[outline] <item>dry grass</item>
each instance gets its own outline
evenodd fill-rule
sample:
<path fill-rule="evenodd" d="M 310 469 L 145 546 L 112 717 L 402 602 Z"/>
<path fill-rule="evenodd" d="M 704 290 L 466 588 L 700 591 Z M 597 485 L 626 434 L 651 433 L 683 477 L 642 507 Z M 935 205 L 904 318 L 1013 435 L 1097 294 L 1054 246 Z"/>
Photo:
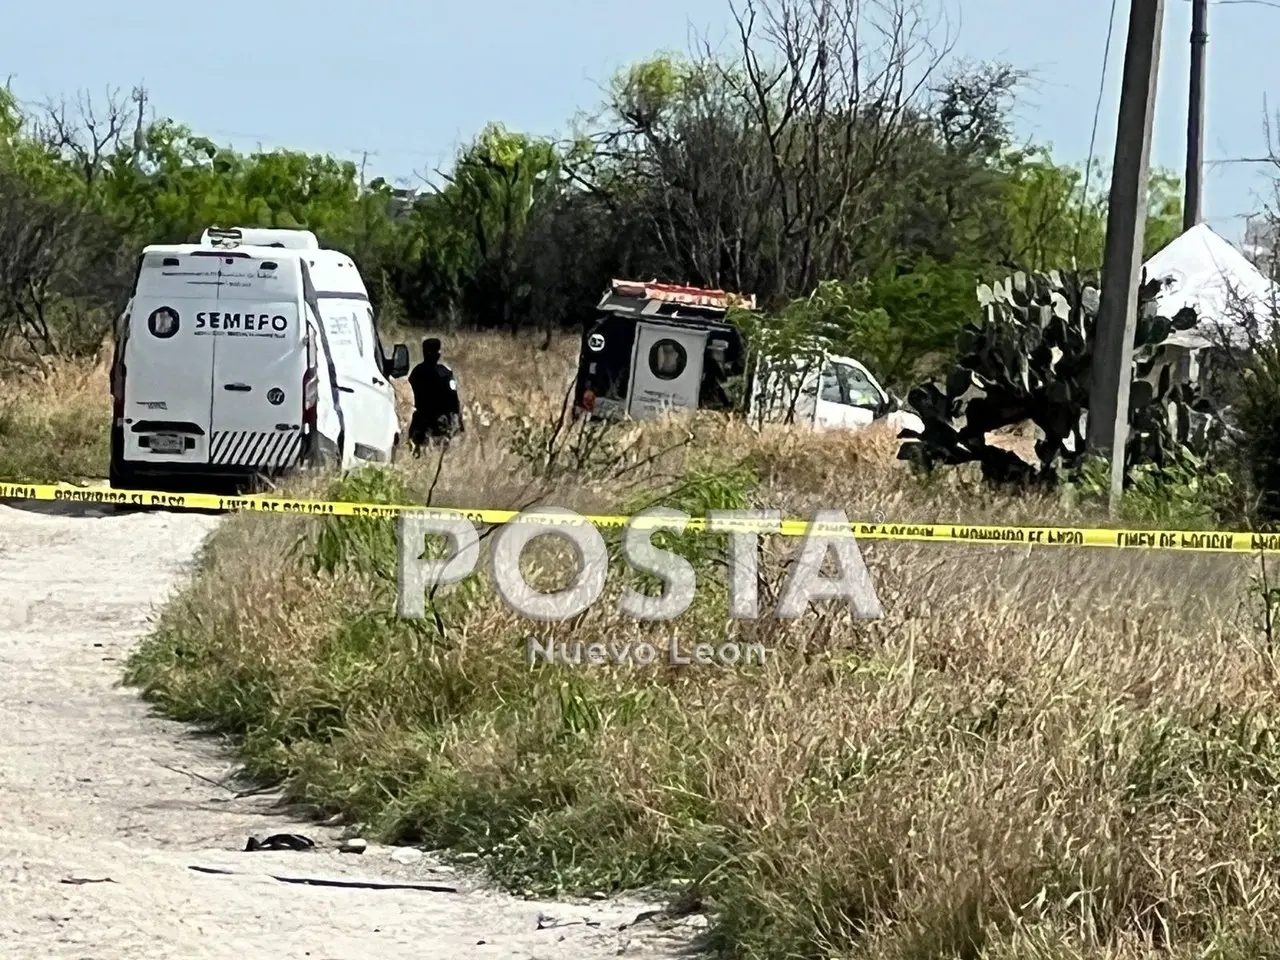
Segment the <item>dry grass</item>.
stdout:
<path fill-rule="evenodd" d="M 482 854 L 495 875 L 516 889 L 576 891 L 688 882 L 716 908 L 713 946 L 740 957 L 951 958 L 1276 957 L 1271 931 L 1280 927 L 1276 798 L 1280 753 L 1270 732 L 1278 673 L 1271 654 L 1256 644 L 1248 602 L 1249 561 L 1209 556 L 876 543 L 863 547 L 888 613 L 883 622 L 859 625 L 834 608 L 791 622 L 728 623 L 716 546 L 709 537 L 682 544 L 700 572 L 700 595 L 687 615 L 669 626 L 634 623 L 603 601 L 571 624 L 532 625 L 513 616 L 480 575 L 433 604 L 442 624 L 394 619 L 394 533 L 388 523 L 239 515 L 223 526 L 199 574 L 131 664 L 131 678 L 170 714 L 235 732 L 255 773 L 290 773 L 295 797 L 364 820 L 374 832 Z M 611 447 L 567 453 L 548 423 L 566 367 L 535 367 L 533 350 L 482 337 L 445 347 L 468 398 L 489 420 L 444 457 L 345 481 L 345 494 L 473 506 L 514 507 L 540 499 L 582 509 L 622 509 L 659 492 L 691 512 L 748 501 L 802 515 L 819 506 L 842 506 L 852 517 L 1018 521 L 1081 519 L 1050 500 L 1006 499 L 953 480 L 921 486 L 894 460 L 892 439 L 876 432 L 840 437 L 753 430 L 711 418 L 624 431 Z M 523 639 L 528 636 L 595 641 L 739 638 L 771 649 L 763 668 L 528 666 Z M 772 541 L 765 545 L 766 610 L 795 546 Z M 611 599 L 627 580 L 619 569 L 607 589 Z"/>
<path fill-rule="evenodd" d="M 51 362 L 46 371 L 32 370 L 0 376 L 0 480 L 21 480 L 46 482 L 106 477 L 109 457 L 111 410 L 108 353 L 92 361 Z"/>
<path fill-rule="evenodd" d="M 559 410 L 571 387 L 578 348 L 578 338 L 567 336 L 558 337 L 547 351 L 538 348 L 542 338 L 514 337 L 504 334 L 457 334 L 417 330 L 391 330 L 382 337 L 387 345 L 402 342 L 409 346 L 413 364 L 421 361 L 421 340 L 434 336 L 442 340 L 442 360 L 455 371 L 471 423 L 483 424 L 523 416 L 549 416 Z M 402 418 L 407 421 L 412 412 L 412 395 L 405 380 L 396 383 Z"/>
<path fill-rule="evenodd" d="M 85 361 L 47 362 L 47 369 L 11 364 L 0 368 L 0 480 L 52 481 L 106 478 L 109 455 L 111 404 L 109 381 L 110 347 L 107 343 L 97 358 Z M 527 339 L 500 335 L 466 335 L 462 337 L 411 330 L 393 330 L 384 334 L 385 343 L 406 342 L 416 363 L 421 358 L 420 339 L 439 334 L 445 343 L 445 359 L 458 375 L 467 405 L 469 431 L 482 435 L 495 420 L 547 415 L 558 407 L 569 389 L 572 359 L 576 356 L 576 339 L 562 337 L 549 352 L 535 349 Z M 412 396 L 406 381 L 395 381 L 400 416 L 406 425 L 413 409 Z M 484 384 L 483 392 L 469 390 L 472 384 Z"/>

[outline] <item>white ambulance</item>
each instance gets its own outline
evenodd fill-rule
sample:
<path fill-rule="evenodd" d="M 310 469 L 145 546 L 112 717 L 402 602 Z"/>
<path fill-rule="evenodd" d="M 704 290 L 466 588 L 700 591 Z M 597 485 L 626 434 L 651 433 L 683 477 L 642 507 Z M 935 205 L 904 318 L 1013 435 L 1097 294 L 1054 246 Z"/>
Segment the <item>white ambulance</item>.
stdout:
<path fill-rule="evenodd" d="M 177 478 L 226 479 L 249 485 L 306 466 L 330 465 L 347 469 L 364 462 L 390 461 L 400 436 L 391 379 L 407 374 L 410 359 L 405 345 L 396 345 L 388 358 L 383 351 L 361 282 L 358 291 L 334 263 L 339 254 L 315 249 L 243 245 L 233 236 L 199 244 L 147 246 L 140 258 L 133 297 L 118 325 L 112 376 L 114 416 L 110 478 L 113 487 L 160 487 Z M 320 286 L 331 287 L 340 274 L 346 282 L 323 292 L 341 308 L 322 307 Z M 349 323 L 322 320 L 325 313 L 349 318 Z"/>

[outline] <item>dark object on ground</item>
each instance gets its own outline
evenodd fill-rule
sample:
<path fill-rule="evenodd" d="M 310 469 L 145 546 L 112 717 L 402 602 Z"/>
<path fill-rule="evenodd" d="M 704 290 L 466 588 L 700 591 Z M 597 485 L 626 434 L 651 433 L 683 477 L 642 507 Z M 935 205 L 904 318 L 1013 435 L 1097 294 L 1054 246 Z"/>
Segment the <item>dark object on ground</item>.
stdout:
<path fill-rule="evenodd" d="M 404 883 L 305 877 L 291 877 L 272 875 L 272 879 L 285 883 L 353 889 L 388 890 L 414 890 L 426 892 L 458 893 L 458 889 L 454 887 L 430 884 Z M 189 869 L 201 873 L 216 875 L 238 875 L 237 871 L 189 864 Z"/>
<path fill-rule="evenodd" d="M 277 834 L 260 841 L 253 837 L 249 838 L 244 849 L 248 852 L 264 850 L 274 851 L 285 850 L 304 851 L 314 848 L 314 841 L 302 835 L 286 834 Z"/>

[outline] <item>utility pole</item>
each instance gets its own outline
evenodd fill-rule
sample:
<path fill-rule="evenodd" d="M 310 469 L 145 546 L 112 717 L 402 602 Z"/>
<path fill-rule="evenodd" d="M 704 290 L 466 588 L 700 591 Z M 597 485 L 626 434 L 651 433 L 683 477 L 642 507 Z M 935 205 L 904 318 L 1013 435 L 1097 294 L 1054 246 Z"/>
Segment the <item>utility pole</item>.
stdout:
<path fill-rule="evenodd" d="M 1205 61 L 1207 38 L 1207 12 L 1208 0 L 1192 0 L 1192 24 L 1190 38 L 1190 71 L 1183 229 L 1188 230 L 1200 222 L 1202 211 L 1202 189 L 1206 66 Z"/>
<path fill-rule="evenodd" d="M 1092 360 L 1087 442 L 1091 452 L 1111 454 L 1110 508 L 1114 516 L 1123 490 L 1125 445 L 1128 431 L 1128 410 L 1132 371 L 1132 359 L 1147 209 L 1147 183 L 1164 0 L 1131 0 L 1108 210 L 1099 311 Z"/>

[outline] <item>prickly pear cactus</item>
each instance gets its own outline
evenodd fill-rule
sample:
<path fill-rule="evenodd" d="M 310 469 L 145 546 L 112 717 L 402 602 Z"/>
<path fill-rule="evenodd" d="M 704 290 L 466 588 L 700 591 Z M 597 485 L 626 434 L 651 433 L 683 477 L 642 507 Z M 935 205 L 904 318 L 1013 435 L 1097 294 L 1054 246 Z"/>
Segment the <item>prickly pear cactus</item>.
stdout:
<path fill-rule="evenodd" d="M 907 398 L 924 423 L 923 432 L 903 431 L 899 457 L 926 468 L 980 461 L 985 477 L 1000 482 L 1054 482 L 1062 471 L 1077 467 L 1083 459 L 1095 326 L 1100 297 L 1096 276 L 1054 272 L 1046 274 L 1016 273 L 1005 281 L 977 288 L 983 319 L 967 326 L 960 337 L 958 361 L 944 382 L 919 385 Z M 1130 400 L 1130 432 L 1125 455 L 1132 463 L 1164 463 L 1179 445 L 1201 453 L 1218 435 L 1215 413 L 1193 386 L 1176 382 L 1174 357 L 1160 348 L 1174 331 L 1188 330 L 1198 323 L 1194 309 L 1185 308 L 1172 318 L 1157 315 L 1158 281 L 1143 281 L 1139 297 L 1139 315 L 1134 344 L 1134 377 Z M 1028 421 L 1036 427 L 1035 462 L 988 443 L 991 432 Z"/>

